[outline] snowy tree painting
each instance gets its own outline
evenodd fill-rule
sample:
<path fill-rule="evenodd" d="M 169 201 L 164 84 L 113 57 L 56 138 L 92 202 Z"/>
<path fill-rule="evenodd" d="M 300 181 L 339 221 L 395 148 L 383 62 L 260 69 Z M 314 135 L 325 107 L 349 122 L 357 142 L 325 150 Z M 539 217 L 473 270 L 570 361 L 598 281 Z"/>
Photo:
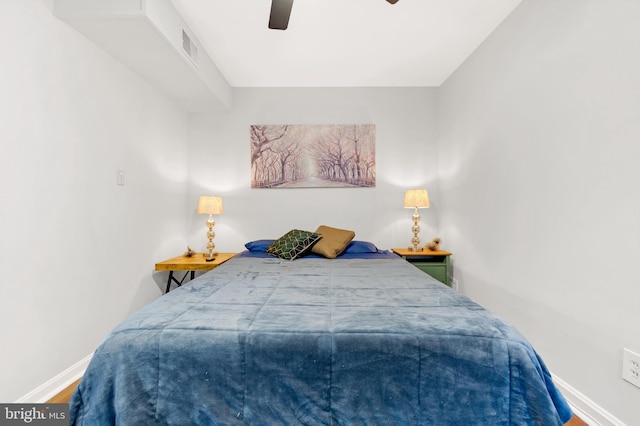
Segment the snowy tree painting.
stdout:
<path fill-rule="evenodd" d="M 251 155 L 252 188 L 374 187 L 376 182 L 375 163 L 375 125 L 250 125 Z"/>

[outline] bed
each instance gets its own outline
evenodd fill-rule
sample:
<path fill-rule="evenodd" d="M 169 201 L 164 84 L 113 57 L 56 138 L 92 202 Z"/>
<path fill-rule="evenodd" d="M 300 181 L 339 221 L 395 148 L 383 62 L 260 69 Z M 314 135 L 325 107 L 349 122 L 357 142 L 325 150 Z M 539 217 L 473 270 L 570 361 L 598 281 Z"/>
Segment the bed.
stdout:
<path fill-rule="evenodd" d="M 257 244 L 215 269 L 165 295 L 128 318 L 107 336 L 96 352 L 70 403 L 71 425 L 117 425 L 299 425 L 564 425 L 572 416 L 571 410 L 553 383 L 546 366 L 528 342 L 514 328 L 489 311 L 432 278 L 390 252 L 378 250 L 372 243 L 352 241 L 335 260 L 315 255 L 288 260 L 266 254 Z"/>

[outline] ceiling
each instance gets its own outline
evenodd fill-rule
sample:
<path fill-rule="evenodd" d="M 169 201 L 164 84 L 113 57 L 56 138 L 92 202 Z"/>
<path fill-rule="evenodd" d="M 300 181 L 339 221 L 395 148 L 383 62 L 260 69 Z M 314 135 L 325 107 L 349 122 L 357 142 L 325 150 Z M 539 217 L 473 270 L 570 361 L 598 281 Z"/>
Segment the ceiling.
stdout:
<path fill-rule="evenodd" d="M 427 87 L 440 86 L 455 70 L 519 4 L 522 0 L 400 0 L 394 6 L 383 0 L 294 0 L 288 29 L 284 31 L 268 29 L 271 0 L 172 0 L 174 4 L 232 87 Z"/>

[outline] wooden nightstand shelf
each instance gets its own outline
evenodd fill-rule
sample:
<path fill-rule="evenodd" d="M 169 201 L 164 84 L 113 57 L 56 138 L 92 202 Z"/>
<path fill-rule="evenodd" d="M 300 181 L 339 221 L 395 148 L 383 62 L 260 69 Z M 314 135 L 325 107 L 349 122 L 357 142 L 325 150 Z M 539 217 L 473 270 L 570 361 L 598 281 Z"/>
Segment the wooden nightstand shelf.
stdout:
<path fill-rule="evenodd" d="M 190 257 L 182 255 L 155 264 L 155 271 L 169 271 L 169 276 L 165 293 L 169 291 L 172 281 L 179 286 L 185 281 L 186 277 L 190 275 L 190 279 L 194 279 L 195 271 L 207 271 L 215 268 L 228 260 L 238 253 L 216 253 L 213 261 L 207 262 L 204 253 L 196 253 Z M 173 275 L 174 271 L 187 271 L 181 280 L 177 280 Z"/>
<path fill-rule="evenodd" d="M 391 250 L 424 272 L 447 285 L 450 286 L 451 275 L 450 262 L 450 257 L 452 253 L 446 251 L 440 250 L 433 251 L 425 249 L 419 252 L 415 252 L 407 248 L 395 248 Z"/>

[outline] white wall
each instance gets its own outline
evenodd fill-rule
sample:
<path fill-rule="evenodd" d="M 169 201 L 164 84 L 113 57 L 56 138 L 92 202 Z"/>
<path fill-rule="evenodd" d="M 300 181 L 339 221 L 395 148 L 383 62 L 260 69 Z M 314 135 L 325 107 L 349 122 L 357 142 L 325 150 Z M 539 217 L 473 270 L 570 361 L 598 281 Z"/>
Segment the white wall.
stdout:
<path fill-rule="evenodd" d="M 440 202 L 436 186 L 437 148 L 436 138 L 435 89 L 420 88 L 396 89 L 389 88 L 377 89 L 253 89 L 234 89 L 233 109 L 228 113 L 198 115 L 190 118 L 189 169 L 189 203 L 191 214 L 189 242 L 194 249 L 204 250 L 206 217 L 195 214 L 198 197 L 202 195 L 221 195 L 226 213 L 216 218 L 216 251 L 239 251 L 247 241 L 263 238 L 276 238 L 293 228 L 314 230 L 321 224 L 355 230 L 357 239 L 372 241 L 381 248 L 404 247 L 410 244 L 412 211 L 403 208 L 404 190 L 414 187 L 428 188 L 433 207 L 422 211 L 422 236 L 425 241 L 436 236 L 438 207 Z M 250 189 L 250 151 L 249 126 L 253 124 L 360 124 L 374 123 L 376 127 L 377 187 L 367 189 Z"/>
<path fill-rule="evenodd" d="M 640 2 L 627 0 L 524 0 L 520 6 L 439 90 L 440 192 L 441 196 L 440 223 L 444 238 L 455 257 L 454 274 L 464 292 L 512 322 L 531 340 L 555 374 L 628 425 L 637 424 L 640 414 L 640 390 L 621 379 L 622 348 L 626 347 L 640 353 L 640 280 L 637 268 L 640 257 L 640 140 Z"/>
<path fill-rule="evenodd" d="M 51 5 L 41 0 L 0 1 L 0 27 L 4 36 L 0 73 L 0 141 L 2 148 L 0 175 L 0 275 L 4 278 L 0 300 L 0 366 L 0 401 L 11 403 L 91 353 L 110 329 L 131 312 L 162 294 L 164 282 L 156 282 L 152 274 L 154 262 L 175 254 L 175 248 L 186 245 L 186 199 L 188 116 L 128 69 L 51 14 Z M 116 186 L 116 170 L 125 170 L 125 186 Z"/>

